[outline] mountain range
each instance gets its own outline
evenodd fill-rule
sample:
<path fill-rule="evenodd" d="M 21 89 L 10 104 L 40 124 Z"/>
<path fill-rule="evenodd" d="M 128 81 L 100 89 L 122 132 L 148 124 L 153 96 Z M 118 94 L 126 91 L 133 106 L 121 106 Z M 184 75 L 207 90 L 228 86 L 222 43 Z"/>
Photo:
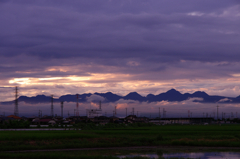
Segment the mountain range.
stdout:
<path fill-rule="evenodd" d="M 191 98 L 196 98 L 192 101 L 194 102 L 207 103 L 240 103 L 240 96 L 239 96 L 235 98 L 234 97 L 214 96 L 208 95 L 207 93 L 200 91 L 195 92 L 191 94 L 189 93 L 185 93 L 183 94 L 178 91 L 174 89 L 172 89 L 168 91 L 157 95 L 149 94 L 146 96 L 142 96 L 136 92 L 132 92 L 126 95 L 127 96 L 122 96 L 115 94 L 111 92 L 103 93 L 98 93 L 90 94 L 92 93 L 84 94 L 79 94 L 79 99 L 78 101 L 81 103 L 88 102 L 89 97 L 93 95 L 97 95 L 103 97 L 104 99 L 105 100 L 101 102 L 115 102 L 121 99 L 128 100 L 132 100 L 142 102 L 156 102 L 163 101 L 178 102 L 190 99 Z M 34 97 L 20 96 L 18 99 L 19 102 L 31 103 L 32 104 L 43 103 L 47 103 L 51 102 L 51 97 L 49 96 L 42 95 L 38 95 Z M 54 98 L 54 102 L 75 102 L 77 101 L 76 95 L 72 95 L 68 94 L 69 95 L 64 95 L 58 98 Z M 15 101 L 10 101 L 8 102 L 2 102 L 2 104 L 11 104 Z M 96 99 L 94 100 L 96 101 L 92 100 L 94 102 L 100 101 Z"/>

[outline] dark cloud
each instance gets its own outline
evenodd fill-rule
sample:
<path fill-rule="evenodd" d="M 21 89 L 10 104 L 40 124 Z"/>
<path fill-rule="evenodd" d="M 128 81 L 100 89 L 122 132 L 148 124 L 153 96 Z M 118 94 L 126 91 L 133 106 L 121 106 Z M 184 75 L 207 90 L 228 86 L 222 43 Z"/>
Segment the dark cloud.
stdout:
<path fill-rule="evenodd" d="M 128 74 L 132 76 L 112 79 L 93 79 L 87 84 L 104 84 L 97 87 L 102 89 L 104 86 L 119 87 L 119 82 L 133 81 L 164 82 L 171 80 L 185 80 L 189 81 L 233 78 L 233 74 L 239 74 L 240 44 L 240 6 L 239 1 L 213 0 L 180 0 L 128 0 L 124 1 L 106 0 L 85 0 L 81 1 L 73 0 L 67 2 L 63 0 L 44 0 L 38 1 L 34 0 L 8 1 L 0 1 L 0 66 L 1 84 L 6 85 L 12 78 L 33 78 L 79 76 L 89 76 L 95 73 L 104 74 Z M 75 89 L 56 83 L 56 88 L 67 89 L 69 93 Z M 95 91 L 94 86 L 89 86 L 89 90 L 80 86 L 83 91 Z M 196 88 L 200 88 L 203 84 L 194 82 Z M 188 89 L 186 85 L 176 85 L 176 87 Z M 147 90 L 156 91 L 160 88 L 149 88 Z M 213 85 L 205 82 L 205 88 Z M 147 92 L 146 88 L 138 89 Z M 45 88 L 45 85 L 37 88 Z"/>
<path fill-rule="evenodd" d="M 230 7 L 234 6 L 234 2 L 228 3 L 224 2 L 216 6 L 210 10 L 206 6 L 214 2 L 195 2 L 185 1 L 186 6 L 176 1 L 169 2 L 165 1 L 160 2 L 154 1 L 147 2 L 145 1 L 138 2 L 134 1 L 118 2 L 105 1 L 103 2 L 96 1 L 86 2 L 72 2 L 65 7 L 63 1 L 56 4 L 52 2 L 34 2 L 17 3 L 13 1 L 3 5 L 1 20 L 5 22 L 1 28 L 2 41 L 0 43 L 2 49 L 11 48 L 0 55 L 10 56 L 24 54 L 35 56 L 46 59 L 53 58 L 71 58 L 75 57 L 88 58 L 96 57 L 101 58 L 116 58 L 120 59 L 141 57 L 152 56 L 156 59 L 162 62 L 167 61 L 173 61 L 183 59 L 187 60 L 210 61 L 237 60 L 229 56 L 225 56 L 227 51 L 232 55 L 238 55 L 239 47 L 239 34 L 233 33 L 238 31 L 239 22 L 220 16 Z M 186 15 L 191 12 L 200 12 L 200 16 L 192 16 Z M 115 8 L 115 14 L 111 14 L 111 9 L 104 10 L 107 6 L 112 6 L 108 8 Z M 168 8 L 169 12 L 162 12 L 161 8 Z M 181 7 L 173 12 L 173 9 L 177 7 Z M 84 6 L 88 11 L 81 10 Z M 19 50 L 15 52 L 14 48 Z M 207 59 L 205 55 L 209 55 Z"/>

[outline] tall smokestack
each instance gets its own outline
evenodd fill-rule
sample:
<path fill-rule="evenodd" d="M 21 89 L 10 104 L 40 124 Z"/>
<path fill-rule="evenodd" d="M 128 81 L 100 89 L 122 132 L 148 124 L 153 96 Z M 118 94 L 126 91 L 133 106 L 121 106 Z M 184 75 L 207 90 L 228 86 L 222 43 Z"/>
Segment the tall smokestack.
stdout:
<path fill-rule="evenodd" d="M 54 117 L 54 113 L 53 102 L 53 94 L 51 97 L 51 116 Z"/>
<path fill-rule="evenodd" d="M 64 102 L 62 100 L 61 105 L 61 115 L 63 118 L 63 104 Z"/>
<path fill-rule="evenodd" d="M 14 115 L 17 116 L 19 115 L 18 108 L 18 88 L 16 85 L 15 90 L 15 102 Z"/>
<path fill-rule="evenodd" d="M 99 101 L 99 110 L 101 110 L 101 101 Z"/>
<path fill-rule="evenodd" d="M 75 116 L 79 116 L 79 104 L 78 99 L 79 101 L 79 96 L 80 95 L 76 94 L 77 101 L 76 106 L 76 112 Z"/>

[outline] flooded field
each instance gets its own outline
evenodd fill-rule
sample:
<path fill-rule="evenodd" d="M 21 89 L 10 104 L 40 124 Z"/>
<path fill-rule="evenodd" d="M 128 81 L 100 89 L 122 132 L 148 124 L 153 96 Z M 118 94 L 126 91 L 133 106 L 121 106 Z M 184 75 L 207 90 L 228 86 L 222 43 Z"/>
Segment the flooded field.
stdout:
<path fill-rule="evenodd" d="M 240 152 L 191 152 L 187 153 L 162 153 L 164 154 L 150 153 L 145 154 L 143 153 L 134 153 L 126 155 L 117 155 L 120 159 L 129 158 L 141 157 L 145 158 L 144 157 L 152 159 L 160 159 L 164 158 L 165 159 L 169 159 L 174 158 L 174 159 L 178 158 L 185 159 L 239 159 L 240 157 Z"/>
<path fill-rule="evenodd" d="M 197 147 L 192 148 L 190 147 L 177 147 L 149 148 L 118 148 L 112 149 L 108 148 L 96 149 L 72 149 L 64 150 L 42 151 L 25 151 L 10 153 L 12 152 L 5 152 L 1 158 L 37 158 L 35 159 L 41 158 L 52 159 L 57 158 L 55 159 L 64 158 L 86 158 L 90 159 L 94 158 L 102 159 L 100 158 L 107 159 L 236 159 L 240 158 L 240 149 L 236 148 L 230 149 L 232 148 L 219 148 L 213 149 L 209 148 Z"/>

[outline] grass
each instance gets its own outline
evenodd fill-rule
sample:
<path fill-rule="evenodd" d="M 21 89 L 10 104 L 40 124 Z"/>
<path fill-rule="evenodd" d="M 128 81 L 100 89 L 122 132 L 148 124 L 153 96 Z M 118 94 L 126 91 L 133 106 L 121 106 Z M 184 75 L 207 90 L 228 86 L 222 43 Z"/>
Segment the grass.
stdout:
<path fill-rule="evenodd" d="M 102 147 L 119 147 L 142 146 L 197 146 L 220 147 L 240 147 L 240 125 L 205 125 L 207 126 L 199 125 L 164 125 L 166 126 L 125 127 L 119 128 L 117 125 L 116 128 L 109 128 L 109 126 L 94 129 L 94 126 L 91 126 L 91 130 L 53 131 L 0 131 L 0 151 L 26 150 L 51 149 L 85 148 Z"/>

